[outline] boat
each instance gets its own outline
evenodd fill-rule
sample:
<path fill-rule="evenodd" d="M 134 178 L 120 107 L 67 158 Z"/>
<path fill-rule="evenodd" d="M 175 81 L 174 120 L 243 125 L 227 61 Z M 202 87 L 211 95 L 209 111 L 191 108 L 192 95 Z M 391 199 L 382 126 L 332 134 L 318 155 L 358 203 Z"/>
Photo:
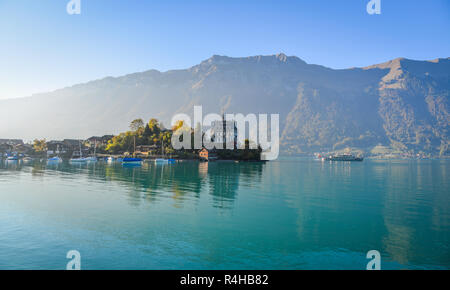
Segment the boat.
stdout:
<path fill-rule="evenodd" d="M 84 163 L 88 162 L 87 158 L 73 158 L 69 160 L 71 161 L 69 162 L 74 163 Z"/>
<path fill-rule="evenodd" d="M 351 154 L 336 154 L 338 155 L 334 155 L 325 157 L 324 156 L 322 160 L 327 161 L 362 161 L 365 159 L 362 157 L 357 157 Z"/>
<path fill-rule="evenodd" d="M 322 154 L 320 153 L 314 153 L 314 159 L 317 160 L 322 160 L 323 158 Z"/>
<path fill-rule="evenodd" d="M 157 158 L 159 159 L 155 159 L 155 163 L 160 164 L 172 164 L 176 162 L 175 159 L 171 159 Z"/>
<path fill-rule="evenodd" d="M 141 165 L 143 161 L 141 158 L 123 158 L 122 163 L 125 165 Z"/>
<path fill-rule="evenodd" d="M 10 156 L 6 158 L 6 161 L 17 161 L 20 159 L 16 156 Z"/>
<path fill-rule="evenodd" d="M 114 158 L 110 156 L 110 158 L 109 156 L 106 160 L 107 163 L 112 163 L 116 160 Z"/>
<path fill-rule="evenodd" d="M 48 158 L 48 160 L 46 161 L 53 163 L 59 163 L 63 162 L 62 158 L 58 156 L 54 156 L 56 157 Z"/>
<path fill-rule="evenodd" d="M 22 159 L 24 162 L 32 162 L 33 160 L 34 159 L 30 157 L 26 157 Z"/>
<path fill-rule="evenodd" d="M 59 154 L 55 156 L 47 159 L 47 162 L 50 163 L 59 163 L 63 162 L 63 159 L 59 156 L 60 150 L 59 151 L 59 146 L 58 144 L 56 151 L 57 154 Z"/>
<path fill-rule="evenodd" d="M 143 159 L 139 158 L 135 158 L 136 145 L 136 141 L 134 136 L 134 148 L 133 157 L 127 157 L 122 159 L 122 164 L 125 165 L 133 165 L 138 166 L 142 165 Z"/>
<path fill-rule="evenodd" d="M 174 159 L 158 158 L 156 160 L 155 158 L 155 163 L 158 164 L 171 164 L 175 163 L 175 160 Z M 164 151 L 164 143 L 162 140 L 162 155 L 165 156 Z"/>
<path fill-rule="evenodd" d="M 79 156 L 81 157 L 77 158 L 71 158 L 70 161 L 72 163 L 84 163 L 89 161 L 88 158 L 86 158 L 82 157 L 82 154 L 81 141 L 79 141 Z"/>
<path fill-rule="evenodd" d="M 95 139 L 94 148 L 94 156 L 88 157 L 85 158 L 87 162 L 96 162 L 98 161 L 96 155 L 96 141 Z"/>

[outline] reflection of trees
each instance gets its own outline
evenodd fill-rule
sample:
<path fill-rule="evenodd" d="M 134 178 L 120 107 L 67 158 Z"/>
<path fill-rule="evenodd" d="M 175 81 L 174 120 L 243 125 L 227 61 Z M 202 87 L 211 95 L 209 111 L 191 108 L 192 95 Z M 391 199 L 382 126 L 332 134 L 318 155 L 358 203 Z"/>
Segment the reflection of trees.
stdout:
<path fill-rule="evenodd" d="M 244 184 L 250 184 L 260 182 L 262 173 L 263 163 L 231 163 L 215 162 L 208 165 L 208 174 L 209 192 L 213 197 L 213 206 L 221 208 L 230 208 L 236 197 L 236 193 L 239 187 L 240 182 Z"/>
<path fill-rule="evenodd" d="M 31 172 L 33 177 L 43 177 L 45 174 L 46 165 L 44 163 L 38 162 L 39 163 L 34 163 L 32 166 L 32 170 Z"/>
<path fill-rule="evenodd" d="M 173 165 L 165 165 L 145 164 L 141 167 L 123 167 L 119 165 L 110 166 L 98 164 L 96 168 L 92 166 L 87 166 L 84 172 L 92 178 L 102 179 L 105 181 L 117 182 L 130 189 L 129 193 L 130 197 L 136 205 L 142 200 L 152 202 L 157 200 L 159 196 L 171 193 L 176 206 L 181 206 L 187 194 L 196 199 L 200 198 L 200 193 L 206 189 L 213 197 L 213 206 L 228 208 L 234 200 L 241 178 L 242 184 L 250 184 L 261 181 L 261 177 L 263 168 L 263 164 L 259 163 L 223 163 L 219 162 L 213 163 L 183 162 Z"/>
<path fill-rule="evenodd" d="M 202 179 L 199 175 L 197 163 L 187 162 L 174 165 L 165 165 L 145 164 L 141 167 L 122 167 L 120 164 L 112 167 L 107 167 L 105 171 L 108 181 L 115 181 L 130 189 L 129 195 L 136 203 L 143 199 L 150 202 L 155 201 L 158 196 L 172 192 L 172 197 L 177 203 L 181 200 L 188 194 L 193 194 L 193 196 L 198 198 L 200 194 Z"/>
<path fill-rule="evenodd" d="M 213 206 L 223 208 L 229 208 L 234 200 L 239 184 L 239 168 L 236 164 L 224 163 L 212 163 L 208 168 L 208 176 L 209 192 L 213 197 Z"/>
<path fill-rule="evenodd" d="M 201 192 L 209 192 L 213 199 L 213 206 L 229 208 L 235 200 L 237 191 L 240 185 L 247 186 L 260 182 L 264 165 L 260 163 L 231 163 L 215 162 L 211 163 L 183 162 L 172 165 L 157 165 L 153 163 L 144 163 L 142 167 L 125 167 L 118 163 L 109 165 L 102 162 L 95 163 L 73 164 L 66 163 L 58 164 L 48 164 L 44 162 L 36 162 L 31 165 L 32 176 L 44 176 L 50 173 L 60 172 L 61 176 L 68 175 L 75 175 L 79 178 L 86 178 L 95 182 L 115 183 L 125 188 L 131 204 L 137 206 L 143 201 L 153 202 L 164 195 L 171 194 L 171 198 L 175 201 L 175 206 L 181 206 L 187 195 L 196 199 L 200 198 Z M 23 166 L 19 163 L 11 166 L 0 165 L 2 170 L 21 170 Z"/>
<path fill-rule="evenodd" d="M 23 165 L 21 162 L 15 161 L 2 161 L 4 162 L 0 162 L 0 169 L 7 171 L 18 171 L 22 170 Z"/>

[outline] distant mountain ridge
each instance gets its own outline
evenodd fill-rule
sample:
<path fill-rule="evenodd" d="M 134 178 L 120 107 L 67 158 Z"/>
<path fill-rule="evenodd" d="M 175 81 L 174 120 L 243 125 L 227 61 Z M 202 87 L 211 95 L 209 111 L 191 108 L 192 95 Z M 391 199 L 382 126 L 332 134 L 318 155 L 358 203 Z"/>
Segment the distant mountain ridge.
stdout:
<path fill-rule="evenodd" d="M 126 129 L 130 121 L 138 117 L 146 119 L 156 117 L 168 125 L 172 116 L 177 113 L 192 114 L 194 105 L 203 105 L 204 114 L 211 112 L 248 113 L 280 113 L 282 150 L 291 153 L 304 153 L 337 150 L 347 147 L 369 150 L 378 144 L 407 152 L 427 152 L 444 155 L 449 155 L 449 126 L 450 58 L 427 61 L 417 61 L 399 58 L 388 62 L 367 67 L 335 70 L 319 65 L 308 64 L 296 56 L 277 55 L 236 58 L 216 55 L 188 69 L 163 72 L 152 70 L 116 78 L 110 77 L 26 98 L 0 101 L 0 137 L 30 139 L 44 137 L 52 139 L 88 137 L 94 135 L 117 133 Z"/>

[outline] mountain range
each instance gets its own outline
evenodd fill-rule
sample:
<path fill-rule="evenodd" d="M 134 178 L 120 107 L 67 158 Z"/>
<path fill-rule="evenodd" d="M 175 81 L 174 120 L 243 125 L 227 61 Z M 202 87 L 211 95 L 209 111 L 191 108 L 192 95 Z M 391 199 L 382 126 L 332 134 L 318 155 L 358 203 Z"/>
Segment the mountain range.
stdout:
<path fill-rule="evenodd" d="M 21 138 L 29 140 L 36 138 L 59 139 L 68 138 L 85 138 L 95 135 L 114 134 L 126 130 L 131 120 L 138 118 L 157 118 L 167 125 L 175 113 L 193 114 L 193 105 L 202 105 L 204 113 L 251 113 L 280 114 L 281 149 L 286 153 L 305 153 L 338 150 L 349 147 L 367 150 L 380 145 L 404 152 L 426 152 L 437 155 L 449 155 L 450 89 L 450 58 L 443 58 L 427 61 L 419 61 L 401 58 L 364 68 L 333 69 L 313 64 L 308 64 L 296 56 L 277 55 L 236 58 L 216 55 L 188 69 L 163 72 L 151 70 L 115 78 L 109 77 L 25 98 L 0 100 L 0 138 Z"/>

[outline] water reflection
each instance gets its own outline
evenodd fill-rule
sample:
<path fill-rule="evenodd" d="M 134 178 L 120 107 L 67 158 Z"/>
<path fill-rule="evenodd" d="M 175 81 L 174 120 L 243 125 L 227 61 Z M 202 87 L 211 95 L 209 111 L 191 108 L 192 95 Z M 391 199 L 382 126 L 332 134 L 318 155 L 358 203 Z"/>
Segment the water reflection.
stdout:
<path fill-rule="evenodd" d="M 272 185 L 275 180 L 279 190 L 286 193 L 284 200 L 288 206 L 297 211 L 297 232 L 300 248 L 313 251 L 336 248 L 338 244 L 341 250 L 349 249 L 360 253 L 362 257 L 369 249 L 378 249 L 384 258 L 399 265 L 435 264 L 442 265 L 450 265 L 450 198 L 448 194 L 450 189 L 450 179 L 448 173 L 449 161 L 409 161 L 405 160 L 383 161 L 368 161 L 361 163 L 312 162 L 304 160 L 300 162 L 283 162 L 271 165 L 265 175 L 270 175 Z M 389 265 L 394 268 L 403 268 L 399 266 Z"/>
<path fill-rule="evenodd" d="M 89 164 L 0 163 L 0 206 L 8 203 L 19 205 L 11 211 L 18 216 L 23 213 L 32 216 L 30 224 L 39 217 L 45 220 L 42 224 L 48 226 L 56 220 L 69 231 L 66 243 L 71 245 L 79 234 L 73 229 L 82 230 L 85 249 L 97 249 L 93 245 L 101 242 L 101 248 L 105 248 L 105 257 L 118 252 L 125 253 L 117 268 L 150 268 L 149 261 L 156 261 L 153 268 L 168 268 L 178 261 L 187 268 L 302 269 L 363 269 L 367 263 L 365 256 L 368 250 L 376 249 L 382 253 L 383 268 L 450 268 L 450 181 L 448 161 L 366 161 L 359 163 L 319 162 L 307 159 L 289 159 L 266 163 L 211 163 L 183 162 L 171 165 L 159 165 L 144 163 L 142 167 L 123 167 L 120 163 L 108 164 L 101 162 Z M 100 266 L 111 265 L 93 250 L 91 254 Z M 12 230 L 3 232 L 0 226 L 0 235 L 15 241 L 19 240 Z M 60 238 L 61 228 L 56 225 L 49 228 Z M 49 237 L 48 250 L 56 248 Z M 40 236 L 43 230 L 35 230 L 35 236 Z M 26 227 L 27 223 L 21 223 L 19 229 Z M 12 221 L 11 228 L 16 226 Z"/>
<path fill-rule="evenodd" d="M 440 166 L 436 166 L 434 161 L 423 161 L 419 163 L 412 161 L 397 161 L 389 164 L 385 169 L 386 189 L 383 201 L 384 205 L 383 210 L 384 222 L 387 232 L 383 239 L 383 245 L 387 253 L 401 264 L 413 264 L 419 261 L 431 263 L 437 259 L 444 264 L 449 262 L 450 256 L 448 249 L 448 244 L 443 244 L 442 240 L 449 241 L 449 213 L 450 207 L 448 199 L 449 178 L 440 174 Z M 440 248 L 445 255 L 433 257 L 432 251 L 439 252 Z"/>
<path fill-rule="evenodd" d="M 174 164 L 162 164 L 145 163 L 141 166 L 124 166 L 120 163 L 106 163 L 102 162 L 92 163 L 56 163 L 34 162 L 26 164 L 22 162 L 9 163 L 0 161 L 0 171 L 30 171 L 34 177 L 50 177 L 56 174 L 71 175 L 77 178 L 83 176 L 93 181 L 100 182 L 114 182 L 127 189 L 130 203 L 137 206 L 143 201 L 153 202 L 168 195 L 181 206 L 185 199 L 198 198 L 203 191 L 213 197 L 212 206 L 222 208 L 231 208 L 235 199 L 241 182 L 244 186 L 260 182 L 264 166 L 264 163 L 227 163 L 221 162 L 207 163 L 191 162 L 187 161 Z"/>

